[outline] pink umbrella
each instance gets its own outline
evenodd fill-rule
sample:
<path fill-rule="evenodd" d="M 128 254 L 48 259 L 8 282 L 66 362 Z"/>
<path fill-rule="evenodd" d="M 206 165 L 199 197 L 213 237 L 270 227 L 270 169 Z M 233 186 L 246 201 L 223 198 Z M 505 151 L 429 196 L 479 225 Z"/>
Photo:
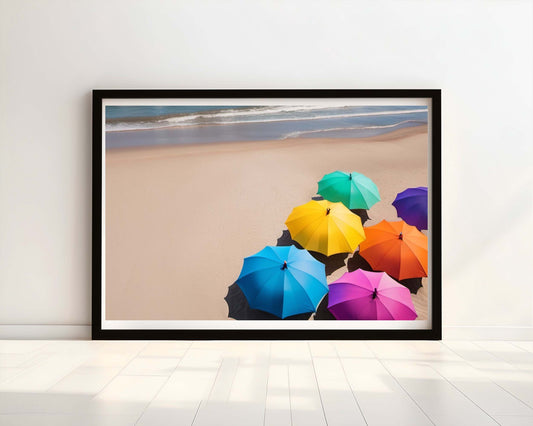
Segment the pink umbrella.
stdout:
<path fill-rule="evenodd" d="M 345 273 L 342 277 L 329 285 L 328 310 L 339 320 L 414 320 L 417 316 L 414 306 L 412 302 L 409 289 L 401 285 L 384 272 L 372 272 L 359 269 L 352 272 Z"/>

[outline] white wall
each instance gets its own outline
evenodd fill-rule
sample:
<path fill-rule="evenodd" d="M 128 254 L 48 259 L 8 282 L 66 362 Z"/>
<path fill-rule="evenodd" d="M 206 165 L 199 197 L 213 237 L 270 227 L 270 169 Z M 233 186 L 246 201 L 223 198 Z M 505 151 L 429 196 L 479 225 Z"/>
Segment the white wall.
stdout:
<path fill-rule="evenodd" d="M 91 88 L 441 88 L 443 92 L 443 307 L 445 327 L 501 326 L 513 333 L 533 330 L 533 209 L 532 134 L 533 98 L 533 5 L 532 1 L 404 1 L 250 1 L 0 0 L 0 326 L 0 335 L 16 337 L 25 333 L 7 325 L 90 325 Z"/>

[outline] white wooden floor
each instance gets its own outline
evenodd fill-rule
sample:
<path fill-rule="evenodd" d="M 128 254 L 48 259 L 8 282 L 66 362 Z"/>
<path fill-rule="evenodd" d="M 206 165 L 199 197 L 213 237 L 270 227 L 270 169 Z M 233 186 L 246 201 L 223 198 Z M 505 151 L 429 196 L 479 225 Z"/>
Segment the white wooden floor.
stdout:
<path fill-rule="evenodd" d="M 133 425 L 228 425 L 233 426 L 276 425 L 394 425 L 469 425 L 533 425 L 533 342 L 474 342 L 456 341 L 434 342 L 239 342 L 44 341 L 0 341 L 0 426 L 40 425 L 112 426 Z"/>

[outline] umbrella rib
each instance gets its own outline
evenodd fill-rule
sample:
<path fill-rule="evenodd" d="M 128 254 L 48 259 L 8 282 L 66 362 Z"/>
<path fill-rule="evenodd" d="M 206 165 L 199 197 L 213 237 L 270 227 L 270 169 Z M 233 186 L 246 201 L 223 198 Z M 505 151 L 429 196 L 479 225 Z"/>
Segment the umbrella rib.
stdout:
<path fill-rule="evenodd" d="M 366 227 L 367 230 L 371 230 L 371 231 L 383 233 L 388 235 L 390 234 L 394 235 L 398 235 L 399 232 L 394 229 L 388 222 L 384 221 L 372 226 Z M 382 222 L 386 222 L 386 224 L 390 226 L 389 227 L 385 229 L 381 228 L 377 228 Z"/>
<path fill-rule="evenodd" d="M 398 303 L 403 305 L 404 306 L 408 307 L 409 309 L 413 309 L 410 306 L 400 300 L 384 295 L 383 296 L 383 291 L 387 291 L 385 290 L 383 290 L 379 296 L 379 297 L 386 298 L 390 300 Z"/>
<path fill-rule="evenodd" d="M 358 288 L 356 289 L 361 292 L 366 292 L 366 294 L 360 295 L 356 297 L 350 296 L 348 300 L 354 299 L 353 300 L 361 298 L 370 296 L 373 294 L 373 290 L 357 285 L 354 286 Z M 337 284 L 345 284 L 354 285 L 353 283 L 341 282 L 338 283 L 336 282 L 329 285 L 330 287 L 333 286 Z M 343 300 L 343 301 L 333 304 L 332 306 L 342 303 L 347 300 Z M 331 292 L 331 288 L 330 288 L 330 292 Z"/>
<path fill-rule="evenodd" d="M 368 297 L 373 293 L 369 292 L 369 294 L 365 295 L 361 295 L 357 297 L 351 297 L 347 299 L 341 301 L 328 306 L 328 309 L 332 307 L 341 305 L 344 303 Z"/>
<path fill-rule="evenodd" d="M 332 186 L 333 186 L 337 183 L 335 182 L 330 182 L 332 183 L 326 182 L 324 186 L 324 182 L 322 185 L 322 188 L 320 188 L 320 191 L 322 191 L 326 190 Z M 333 179 L 338 179 L 342 177 L 336 177 Z M 333 180 L 332 178 L 331 180 Z"/>
<path fill-rule="evenodd" d="M 371 290 L 360 285 L 352 282 L 346 281 L 339 281 L 340 279 L 336 281 L 335 281 L 328 286 L 335 286 L 341 284 L 348 285 L 356 287 L 361 290 L 368 291 L 368 295 L 372 294 L 373 292 L 374 287 L 372 285 L 368 279 L 368 281 L 372 287 L 372 290 Z"/>
<path fill-rule="evenodd" d="M 374 203 L 381 200 L 379 194 L 376 198 L 373 193 L 373 189 L 368 188 L 366 185 L 359 181 L 357 181 L 357 187 L 355 184 L 355 180 L 352 186 L 352 187 L 356 189 L 359 193 L 365 204 L 367 209 L 370 208 L 369 202 L 371 202 L 373 197 L 376 201 L 375 202 L 371 204 L 376 204 Z M 361 188 L 366 189 L 365 194 L 361 189 Z M 352 192 L 351 190 L 350 193 L 350 197 L 351 199 Z"/>
<path fill-rule="evenodd" d="M 384 257 L 389 254 L 392 250 L 396 248 L 393 244 L 392 247 L 389 248 L 389 250 L 385 251 L 379 258 L 375 263 L 377 268 L 377 264 L 381 262 Z M 390 241 L 387 241 L 383 242 L 372 247 L 375 247 L 381 244 L 388 243 L 390 243 Z M 363 253 L 359 253 L 362 254 L 360 255 L 364 257 Z"/>
<path fill-rule="evenodd" d="M 394 319 L 394 316 L 383 302 L 380 299 L 379 303 L 380 302 L 382 307 L 388 312 L 392 319 Z M 379 297 L 378 295 L 378 299 L 379 301 Z"/>
<path fill-rule="evenodd" d="M 371 183 L 376 187 L 372 188 L 370 188 L 364 183 L 368 183 L 367 182 L 363 182 L 357 181 L 358 185 L 359 185 L 365 189 L 372 195 L 374 195 L 373 191 L 376 191 L 378 195 L 377 197 L 378 201 L 382 199 L 380 197 L 379 195 L 379 191 L 373 182 Z M 362 195 L 362 191 L 360 191 L 361 193 Z M 363 198 L 365 198 L 364 195 Z M 366 202 L 366 199 L 365 200 Z"/>
<path fill-rule="evenodd" d="M 253 299 L 253 301 L 248 301 L 249 304 L 252 309 L 256 309 L 252 307 L 252 304 L 256 304 L 255 303 L 257 299 L 264 290 L 266 287 L 267 289 L 269 283 L 275 278 L 277 278 L 277 277 L 274 273 L 269 279 L 264 282 L 260 289 L 257 293 Z"/>
<path fill-rule="evenodd" d="M 411 236 L 408 234 L 405 239 L 404 237 L 404 242 L 408 245 L 412 245 L 424 250 L 427 251 L 427 244 L 425 245 L 420 245 L 415 242 L 417 241 L 413 241 L 418 237 L 420 237 L 419 233 L 420 234 L 423 236 L 426 236 L 423 234 L 421 234 L 421 232 L 417 230 L 415 235 L 414 235 L 412 239 Z M 424 240 L 427 242 L 427 238 Z"/>
<path fill-rule="evenodd" d="M 346 176 L 348 175 L 344 172 L 340 171 L 336 171 L 325 175 L 318 183 L 326 181 L 340 179 L 348 177 Z"/>
<path fill-rule="evenodd" d="M 329 233 L 329 224 L 331 223 L 335 226 L 346 243 L 348 247 L 349 250 L 352 250 L 350 242 L 348 240 L 345 235 L 337 224 L 334 219 L 330 219 L 332 220 L 328 221 L 328 235 Z M 329 247 L 329 244 L 328 245 Z"/>
<path fill-rule="evenodd" d="M 362 192 L 356 184 L 354 180 L 351 181 L 349 196 L 349 200 L 352 201 L 352 195 L 356 196 L 357 194 L 354 195 L 353 193 L 354 191 L 359 194 L 368 209 L 368 204 L 365 197 Z"/>
<path fill-rule="evenodd" d="M 331 288 L 337 286 L 335 285 L 341 284 L 353 286 L 357 287 L 358 290 L 365 292 L 367 292 L 367 294 L 360 295 L 357 297 L 351 297 L 348 299 L 343 300 L 337 303 L 332 304 L 331 307 L 334 306 L 341 304 L 350 300 L 355 300 L 372 295 L 373 291 L 367 288 L 366 288 L 354 283 L 346 281 L 335 281 L 329 285 L 330 289 L 330 293 L 331 292 Z M 365 276 L 365 279 L 367 279 L 371 287 L 373 287 L 372 284 L 369 279 Z"/>
<path fill-rule="evenodd" d="M 292 278 L 297 285 L 301 288 L 310 304 L 313 308 L 313 312 L 317 311 L 316 310 L 316 307 L 315 307 L 306 290 L 288 269 L 287 272 Z"/>
<path fill-rule="evenodd" d="M 305 240 L 305 244 L 303 241 L 299 243 L 303 246 L 305 246 L 313 236 L 318 228 L 321 226 L 322 222 L 324 219 L 322 217 L 318 217 L 318 218 L 308 224 L 297 233 L 300 234 L 306 230 L 312 225 L 318 223 L 313 230 L 313 231 L 308 233 L 309 237 Z"/>
<path fill-rule="evenodd" d="M 398 232 L 392 224 L 391 222 L 384 220 L 381 221 L 380 224 L 384 222 L 388 227 L 388 229 L 380 229 L 380 231 L 385 232 L 391 233 L 397 236 Z M 376 226 L 380 225 L 378 224 L 379 225 L 374 225 Z"/>
<path fill-rule="evenodd" d="M 376 286 L 376 288 L 379 288 L 383 280 L 387 279 L 385 277 L 389 274 L 383 273 L 382 273 L 378 282 Z M 379 289 L 381 290 L 379 291 L 385 291 L 383 290 Z"/>
<path fill-rule="evenodd" d="M 372 289 L 373 290 L 368 290 L 372 292 L 373 292 L 374 289 L 378 287 L 376 286 L 375 288 L 374 286 L 370 279 L 365 273 L 361 273 L 360 276 L 365 280 Z M 379 281 L 378 284 L 379 286 Z"/>
<path fill-rule="evenodd" d="M 308 206 L 306 203 L 305 205 L 297 207 L 292 211 L 285 222 L 287 225 L 292 222 L 300 220 L 303 218 L 310 215 L 309 210 L 313 213 L 315 209 L 318 212 L 320 205 L 318 206 L 314 205 Z"/>
<path fill-rule="evenodd" d="M 341 222 L 355 230 L 360 236 L 364 236 L 355 228 L 357 227 L 349 223 L 340 217 L 339 216 L 335 216 L 335 219 L 341 221 Z M 353 213 L 351 214 L 353 214 L 359 218 L 360 220 L 360 218 L 357 214 Z M 362 223 L 361 226 L 362 228 Z M 363 231 L 364 233 L 364 228 Z"/>
<path fill-rule="evenodd" d="M 403 306 L 411 311 L 415 314 L 415 318 L 419 317 L 418 316 L 418 314 L 416 311 L 416 307 L 415 309 L 414 304 L 411 306 L 397 299 L 394 299 L 390 297 L 386 296 L 381 296 L 384 298 L 386 298 L 390 300 Z M 388 309 L 384 303 L 382 302 L 381 302 L 384 307 L 388 310 Z"/>
<path fill-rule="evenodd" d="M 328 288 L 327 285 L 320 281 L 320 280 L 310 273 L 306 271 L 292 265 L 290 265 L 291 269 L 293 269 L 305 274 L 310 277 L 321 285 L 321 287 Z"/>
<path fill-rule="evenodd" d="M 427 273 L 426 268 L 425 269 L 415 252 L 410 248 L 408 244 L 404 244 L 406 248 L 410 251 L 418 264 L 422 269 L 423 271 Z M 401 268 L 401 263 L 400 266 Z"/>
<path fill-rule="evenodd" d="M 270 252 L 274 254 L 279 260 L 281 262 L 285 259 L 282 259 L 279 255 L 275 249 L 270 246 L 266 246 L 270 249 Z"/>
<path fill-rule="evenodd" d="M 239 279 L 243 278 L 247 276 L 260 270 L 269 269 L 273 268 L 279 265 L 280 265 L 279 261 L 274 260 L 274 259 L 262 256 L 254 256 L 256 255 L 245 258 L 246 259 L 258 259 L 258 258 L 262 259 L 267 260 L 273 263 L 273 265 L 271 266 L 263 267 L 256 269 L 253 270 L 243 275 L 241 275 L 237 278 Z"/>
<path fill-rule="evenodd" d="M 382 241 L 376 244 L 374 244 L 369 247 L 366 248 L 368 249 L 373 248 L 380 246 L 384 244 L 390 243 L 392 241 L 390 240 L 384 240 L 386 241 Z M 366 241 L 368 244 L 369 240 L 368 237 Z M 364 252 L 366 249 L 363 249 Z"/>
<path fill-rule="evenodd" d="M 261 268 L 248 272 L 246 274 L 239 276 L 237 281 L 238 281 L 250 275 L 258 272 L 276 268 L 277 270 L 277 263 L 276 266 Z"/>
<path fill-rule="evenodd" d="M 404 241 L 408 246 L 412 245 L 424 250 L 427 251 L 427 244 L 424 246 L 418 244 L 411 240 L 412 239 L 406 238 L 408 239 L 404 239 Z"/>

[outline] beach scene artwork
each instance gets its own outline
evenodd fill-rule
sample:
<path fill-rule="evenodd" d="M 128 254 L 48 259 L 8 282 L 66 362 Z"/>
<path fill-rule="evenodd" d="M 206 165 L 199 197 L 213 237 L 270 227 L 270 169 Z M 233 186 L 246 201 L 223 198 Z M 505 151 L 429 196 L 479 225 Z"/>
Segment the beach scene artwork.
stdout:
<path fill-rule="evenodd" d="M 105 320 L 112 321 L 308 321 L 353 322 L 406 321 L 415 323 L 429 319 L 431 286 L 428 244 L 431 228 L 428 218 L 428 106 L 422 102 L 391 103 L 309 100 L 276 101 L 188 102 L 184 99 L 172 103 L 136 102 L 104 105 L 104 269 Z"/>

